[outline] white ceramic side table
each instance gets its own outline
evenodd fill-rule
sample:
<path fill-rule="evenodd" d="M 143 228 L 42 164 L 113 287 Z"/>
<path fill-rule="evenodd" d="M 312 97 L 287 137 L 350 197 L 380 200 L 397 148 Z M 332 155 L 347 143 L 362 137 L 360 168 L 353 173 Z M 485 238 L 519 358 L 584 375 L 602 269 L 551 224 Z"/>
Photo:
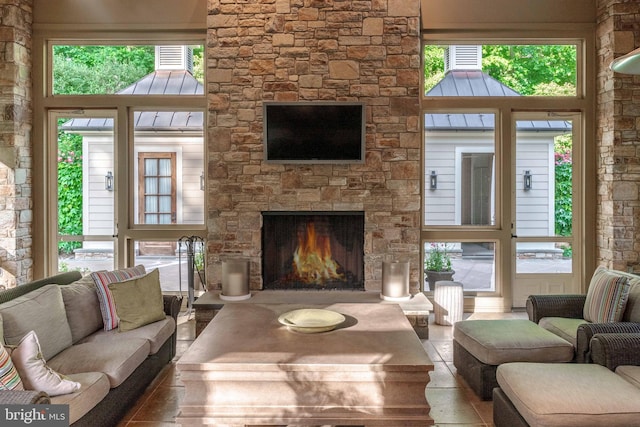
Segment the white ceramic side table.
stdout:
<path fill-rule="evenodd" d="M 462 320 L 463 316 L 463 307 L 464 301 L 463 288 L 463 284 L 459 282 L 449 281 L 439 281 L 435 283 L 434 298 L 434 306 L 435 322 L 440 325 L 452 325 L 456 322 Z"/>

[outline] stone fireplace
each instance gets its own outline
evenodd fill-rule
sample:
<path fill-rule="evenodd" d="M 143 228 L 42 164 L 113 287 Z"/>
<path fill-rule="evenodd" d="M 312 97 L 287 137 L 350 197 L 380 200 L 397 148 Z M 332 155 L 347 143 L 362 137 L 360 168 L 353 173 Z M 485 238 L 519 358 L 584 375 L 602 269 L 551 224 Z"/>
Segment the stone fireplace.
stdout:
<path fill-rule="evenodd" d="M 268 270 L 262 255 L 263 212 L 361 212 L 363 222 L 362 272 L 353 273 L 366 291 L 381 290 L 382 262 L 394 260 L 410 261 L 412 285 L 420 282 L 421 157 L 419 0 L 353 1 L 328 2 L 322 1 L 272 0 L 263 2 L 208 2 L 207 37 L 208 142 L 207 185 L 209 191 L 207 227 L 208 285 L 214 289 L 220 285 L 221 259 L 227 256 L 241 256 L 250 260 L 251 290 L 263 290 L 272 279 L 262 276 Z M 365 162 L 361 164 L 275 164 L 265 162 L 263 139 L 263 101 L 356 101 L 365 104 L 366 134 Z M 332 241 L 332 255 L 338 255 Z"/>
<path fill-rule="evenodd" d="M 264 212 L 262 232 L 262 267 L 263 289 L 284 290 L 364 290 L 364 214 L 360 212 Z"/>

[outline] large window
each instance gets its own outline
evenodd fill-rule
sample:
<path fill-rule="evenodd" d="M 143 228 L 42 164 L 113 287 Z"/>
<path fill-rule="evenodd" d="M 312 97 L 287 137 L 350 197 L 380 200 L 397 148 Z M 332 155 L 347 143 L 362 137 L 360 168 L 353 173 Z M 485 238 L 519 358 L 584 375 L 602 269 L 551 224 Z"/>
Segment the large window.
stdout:
<path fill-rule="evenodd" d="M 47 48 L 52 73 L 46 75 L 46 95 L 43 102 L 50 129 L 45 132 L 48 157 L 45 164 L 54 172 L 46 185 L 57 198 L 48 197 L 47 218 L 50 232 L 47 274 L 69 270 L 89 271 L 125 267 L 137 262 L 160 269 L 163 291 L 177 291 L 181 285 L 177 280 L 184 272 L 187 259 L 179 240 L 185 236 L 205 237 L 205 137 L 204 132 L 206 104 L 202 66 L 203 44 L 172 42 L 168 44 L 74 44 L 57 41 Z"/>
<path fill-rule="evenodd" d="M 183 78 L 179 83 L 189 85 L 189 90 L 179 89 L 184 94 L 198 95 L 195 80 L 203 84 L 203 45 L 97 45 L 53 44 L 52 49 L 52 62 L 53 66 L 52 87 L 52 95 L 90 95 L 127 94 L 166 95 L 178 91 L 167 88 L 169 84 L 176 84 L 177 79 L 170 79 L 172 70 L 176 72 L 189 71 L 194 80 Z M 137 87 L 144 84 L 144 89 Z M 153 74 L 157 71 L 163 72 Z"/>
<path fill-rule="evenodd" d="M 492 44 L 480 45 L 428 45 L 424 47 L 425 95 L 431 96 L 575 96 L 577 84 L 577 46 L 573 44 L 560 45 L 540 44 L 497 45 Z"/>
<path fill-rule="evenodd" d="M 564 292 L 579 291 L 579 273 L 582 259 L 574 249 L 581 245 L 581 236 L 574 233 L 582 222 L 582 165 L 575 159 L 580 159 L 584 141 L 580 130 L 585 108 L 579 61 L 582 41 L 544 43 L 522 40 L 502 44 L 475 42 L 439 42 L 435 37 L 424 45 L 424 79 L 423 112 L 424 134 L 423 228 L 422 237 L 425 271 L 425 290 L 430 291 L 427 268 L 434 248 L 447 248 L 454 274 L 451 280 L 462 282 L 468 295 L 505 296 L 504 306 L 523 306 L 527 293 Z"/>

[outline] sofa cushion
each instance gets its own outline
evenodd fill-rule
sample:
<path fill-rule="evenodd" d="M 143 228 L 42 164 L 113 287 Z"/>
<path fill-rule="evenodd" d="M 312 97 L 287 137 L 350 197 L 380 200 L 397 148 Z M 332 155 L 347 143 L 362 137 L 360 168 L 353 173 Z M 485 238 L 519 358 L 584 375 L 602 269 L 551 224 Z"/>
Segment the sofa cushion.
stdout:
<path fill-rule="evenodd" d="M 111 283 L 127 280 L 144 275 L 146 273 L 144 265 L 140 265 L 133 267 L 119 270 L 107 271 L 100 271 L 92 273 L 91 276 L 94 280 L 100 304 L 104 330 L 108 330 L 115 329 L 118 325 L 118 319 L 113 298 L 108 286 Z"/>
<path fill-rule="evenodd" d="M 640 388 L 640 366 L 625 365 L 621 365 L 616 368 L 615 372 L 623 378 L 635 386 Z"/>
<path fill-rule="evenodd" d="M 39 338 L 43 357 L 48 360 L 72 344 L 72 338 L 64 307 L 60 286 L 55 284 L 47 285 L 0 305 L 0 313 L 2 320 L 5 343 L 9 345 L 17 345 L 27 333 L 33 330 Z"/>
<path fill-rule="evenodd" d="M 0 390 L 24 390 L 23 384 L 8 351 L 4 346 L 0 345 Z"/>
<path fill-rule="evenodd" d="M 609 270 L 603 267 L 598 267 L 592 276 L 587 293 L 583 313 L 584 319 L 593 323 L 616 322 L 621 321 L 624 312 L 629 294 L 629 280 L 627 276 L 618 274 L 614 271 Z"/>
<path fill-rule="evenodd" d="M 81 279 L 68 285 L 60 286 L 66 313 L 72 337 L 72 342 L 74 343 L 103 327 L 100 305 L 97 294 L 94 279 L 90 276 L 86 276 Z"/>
<path fill-rule="evenodd" d="M 106 375 L 98 372 L 86 372 L 88 373 L 71 374 L 68 378 L 81 384 L 80 390 L 73 393 L 52 397 L 50 402 L 54 404 L 69 405 L 69 418 L 68 423 L 72 424 L 82 417 L 101 401 L 103 400 L 110 390 L 110 384 Z"/>
<path fill-rule="evenodd" d="M 539 326 L 551 332 L 569 342 L 575 347 L 577 346 L 577 331 L 580 324 L 588 323 L 583 319 L 568 318 L 556 317 L 545 317 L 540 320 Z"/>
<path fill-rule="evenodd" d="M 175 320 L 170 316 L 165 316 L 162 320 L 148 324 L 130 331 L 120 332 L 116 330 L 108 331 L 100 330 L 82 340 L 81 343 L 91 342 L 96 343 L 100 343 L 108 346 L 110 342 L 126 340 L 133 338 L 138 339 L 144 339 L 149 342 L 150 346 L 149 354 L 153 354 L 157 353 L 165 342 L 174 333 L 176 326 Z"/>
<path fill-rule="evenodd" d="M 540 327 L 535 323 L 528 320 L 513 319 L 503 320 L 467 320 L 454 323 L 453 338 L 476 358 L 487 365 L 498 365 L 502 363 L 516 361 L 557 362 L 564 362 L 572 360 L 574 356 L 574 350 L 572 344 L 552 333 Z"/>
<path fill-rule="evenodd" d="M 499 385 L 514 406 L 529 425 L 550 427 L 561 426 L 607 427 L 637 425 L 640 414 L 640 390 L 606 368 L 596 364 L 506 363 L 497 368 L 496 377 Z"/>
<path fill-rule="evenodd" d="M 31 331 L 24 337 L 16 348 L 11 352 L 11 357 L 20 375 L 26 390 L 31 390 L 42 391 L 52 396 L 71 393 L 80 389 L 80 383 L 71 380 L 47 366 L 46 361 L 42 356 L 39 342 L 35 333 Z"/>
<path fill-rule="evenodd" d="M 62 374 L 68 375 L 86 372 L 102 372 L 108 377 L 111 388 L 117 387 L 149 356 L 150 346 L 148 340 L 132 338 L 125 340 L 110 340 L 106 342 L 80 342 L 68 348 L 49 361 L 49 366 Z"/>
<path fill-rule="evenodd" d="M 155 269 L 151 272 L 143 276 L 126 281 L 111 283 L 107 286 L 112 294 L 119 321 L 118 330 L 122 332 L 129 331 L 165 318 L 163 297 L 160 282 L 158 269 Z"/>

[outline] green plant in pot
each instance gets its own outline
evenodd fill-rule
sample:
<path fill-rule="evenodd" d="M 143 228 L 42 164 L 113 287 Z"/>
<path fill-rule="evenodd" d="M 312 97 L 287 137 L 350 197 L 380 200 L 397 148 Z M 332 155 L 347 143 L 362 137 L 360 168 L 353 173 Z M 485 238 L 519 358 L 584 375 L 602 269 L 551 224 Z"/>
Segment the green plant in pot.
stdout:
<path fill-rule="evenodd" d="M 430 248 L 425 255 L 424 265 L 425 277 L 429 286 L 429 290 L 434 290 L 437 281 L 451 281 L 455 272 L 452 268 L 451 259 L 447 251 L 446 244 L 431 243 Z"/>

